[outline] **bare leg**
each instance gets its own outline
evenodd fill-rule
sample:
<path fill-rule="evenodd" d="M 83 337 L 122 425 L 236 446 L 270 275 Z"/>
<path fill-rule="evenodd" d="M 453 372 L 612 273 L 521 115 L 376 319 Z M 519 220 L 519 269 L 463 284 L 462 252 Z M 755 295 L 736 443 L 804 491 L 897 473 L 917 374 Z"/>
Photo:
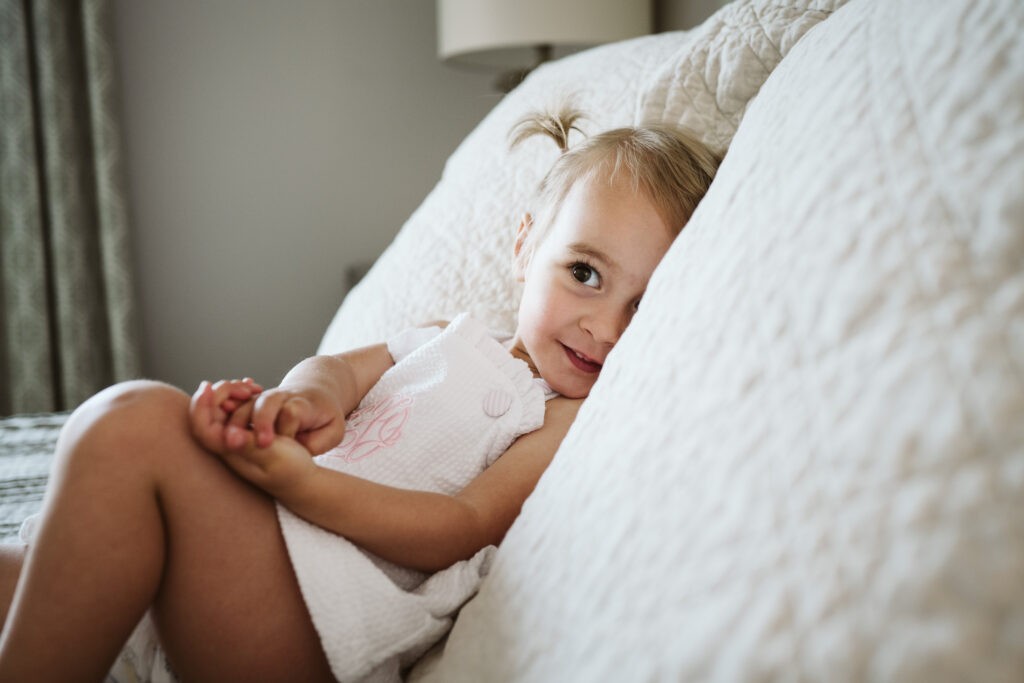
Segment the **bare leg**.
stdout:
<path fill-rule="evenodd" d="M 0 631 L 2 631 L 22 567 L 25 549 L 20 545 L 0 545 Z"/>
<path fill-rule="evenodd" d="M 217 459 L 196 445 L 188 431 L 186 394 L 157 383 L 137 382 L 114 387 L 89 400 L 71 417 L 58 442 L 56 468 L 44 506 L 44 521 L 29 551 L 0 646 L 0 680 L 102 680 L 135 624 L 150 605 L 169 657 L 184 680 L 333 680 L 303 602 L 278 527 L 273 502 L 228 471 Z"/>

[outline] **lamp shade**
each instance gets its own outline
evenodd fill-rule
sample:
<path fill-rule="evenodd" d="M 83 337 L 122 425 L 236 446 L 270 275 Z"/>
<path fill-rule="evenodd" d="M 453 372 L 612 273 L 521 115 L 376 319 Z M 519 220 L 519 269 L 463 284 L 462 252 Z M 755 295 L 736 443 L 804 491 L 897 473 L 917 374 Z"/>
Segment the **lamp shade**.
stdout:
<path fill-rule="evenodd" d="M 649 33 L 652 25 L 651 0 L 438 0 L 438 53 L 442 60 L 507 68 L 528 64 L 534 57 L 538 46 L 566 46 L 581 47 L 620 40 Z"/>

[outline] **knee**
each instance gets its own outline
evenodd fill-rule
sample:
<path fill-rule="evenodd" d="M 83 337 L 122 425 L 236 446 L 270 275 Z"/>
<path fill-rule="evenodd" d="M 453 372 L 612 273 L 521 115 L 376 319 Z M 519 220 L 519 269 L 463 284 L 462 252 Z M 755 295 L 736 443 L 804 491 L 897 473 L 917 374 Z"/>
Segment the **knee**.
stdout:
<path fill-rule="evenodd" d="M 187 418 L 188 396 L 175 387 L 159 382 L 147 380 L 134 380 L 114 385 L 98 393 L 86 401 L 74 411 L 62 431 L 61 440 L 72 438 L 78 440 L 86 438 L 96 442 L 116 443 L 123 445 L 133 442 L 143 435 L 164 431 L 169 427 L 187 428 Z"/>
<path fill-rule="evenodd" d="M 134 410 L 158 410 L 170 407 L 178 408 L 183 401 L 187 403 L 188 397 L 182 391 L 168 384 L 153 380 L 140 379 L 122 382 L 111 386 L 96 394 L 83 404 L 82 408 L 89 404 L 98 404 L 103 411 Z"/>
<path fill-rule="evenodd" d="M 180 390 L 170 385 L 150 380 L 133 380 L 114 385 L 98 393 L 82 404 L 75 414 L 83 413 L 94 418 L 137 419 L 151 419 L 157 417 L 166 417 L 170 414 L 179 414 L 188 405 L 188 397 Z"/>

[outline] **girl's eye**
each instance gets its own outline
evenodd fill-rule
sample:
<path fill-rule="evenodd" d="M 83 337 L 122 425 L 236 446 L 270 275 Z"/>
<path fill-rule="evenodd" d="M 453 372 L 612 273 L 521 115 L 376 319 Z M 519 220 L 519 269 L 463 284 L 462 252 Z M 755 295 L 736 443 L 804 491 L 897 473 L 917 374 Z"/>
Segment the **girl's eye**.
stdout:
<path fill-rule="evenodd" d="M 575 262 L 570 267 L 571 273 L 575 280 L 587 286 L 596 288 L 600 286 L 600 277 L 596 270 L 584 263 L 580 262 Z"/>

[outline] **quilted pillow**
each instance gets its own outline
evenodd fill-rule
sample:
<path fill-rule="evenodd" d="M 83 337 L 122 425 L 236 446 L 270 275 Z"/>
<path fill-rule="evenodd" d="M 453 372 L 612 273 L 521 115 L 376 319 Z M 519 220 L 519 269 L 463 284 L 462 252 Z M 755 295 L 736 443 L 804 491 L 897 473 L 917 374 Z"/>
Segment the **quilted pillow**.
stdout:
<path fill-rule="evenodd" d="M 845 0 L 819 0 L 815 2 L 748 1 L 731 3 L 705 21 L 656 73 L 642 96 L 637 119 L 681 125 L 699 133 L 704 143 L 722 154 L 726 151 L 748 105 L 757 94 L 764 81 L 797 41 L 810 29 L 843 4 Z"/>
<path fill-rule="evenodd" d="M 742 122 L 713 187 L 653 278 L 642 308 L 615 350 L 562 447 L 506 538 L 479 595 L 464 608 L 430 681 L 665 680 L 1018 681 L 1024 666 L 1024 129 L 1023 3 L 997 0 L 858 0 L 841 9 L 800 41 L 764 85 Z"/>
<path fill-rule="evenodd" d="M 530 111 L 551 107 L 570 96 L 591 118 L 582 125 L 592 133 L 646 119 L 686 123 L 712 147 L 721 150 L 727 146 L 747 104 L 771 70 L 799 37 L 844 0 L 741 0 L 720 10 L 704 25 L 694 31 L 659 34 L 597 48 L 538 68 L 521 86 L 503 99 L 450 157 L 441 180 L 362 281 L 346 298 L 321 341 L 319 352 L 328 353 L 378 341 L 411 324 L 451 317 L 467 309 L 495 330 L 513 330 L 519 295 L 511 267 L 513 236 L 539 182 L 557 156 L 556 146 L 543 139 L 530 140 L 510 153 L 506 136 L 516 121 Z"/>

